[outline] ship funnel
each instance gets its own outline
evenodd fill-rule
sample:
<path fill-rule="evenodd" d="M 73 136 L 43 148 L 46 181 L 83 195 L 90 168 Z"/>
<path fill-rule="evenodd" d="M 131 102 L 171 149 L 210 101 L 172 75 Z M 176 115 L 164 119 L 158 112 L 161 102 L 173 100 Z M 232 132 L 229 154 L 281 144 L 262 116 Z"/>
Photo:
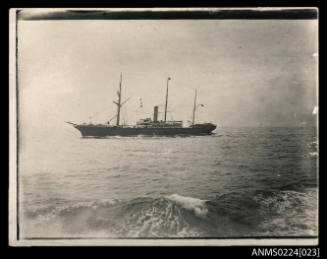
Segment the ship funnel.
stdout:
<path fill-rule="evenodd" d="M 154 111 L 153 120 L 154 122 L 158 122 L 158 106 L 154 106 Z"/>

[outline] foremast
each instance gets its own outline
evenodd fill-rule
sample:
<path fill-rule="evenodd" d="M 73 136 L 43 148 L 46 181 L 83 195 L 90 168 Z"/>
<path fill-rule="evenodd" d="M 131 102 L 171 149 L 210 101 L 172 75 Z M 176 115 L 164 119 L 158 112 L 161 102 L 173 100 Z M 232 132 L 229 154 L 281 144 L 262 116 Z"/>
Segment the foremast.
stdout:
<path fill-rule="evenodd" d="M 117 118 L 116 125 L 119 126 L 120 118 L 121 102 L 121 94 L 122 78 L 122 74 L 121 72 L 120 79 L 119 91 L 117 91 L 118 98 L 118 102 L 114 102 L 117 106 Z"/>
<path fill-rule="evenodd" d="M 117 117 L 116 126 L 119 126 L 120 120 L 121 107 L 131 98 L 127 98 L 123 103 L 121 102 L 122 98 L 121 97 L 122 81 L 122 74 L 121 72 L 120 79 L 119 91 L 117 91 L 118 98 L 118 102 L 114 101 L 113 101 L 117 106 L 117 115 L 114 115 Z"/>
<path fill-rule="evenodd" d="M 196 108 L 197 104 L 196 105 L 197 97 L 197 91 L 195 88 L 194 106 L 193 107 L 192 123 L 193 126 L 195 122 L 195 116 L 196 110 L 197 106 Z"/>

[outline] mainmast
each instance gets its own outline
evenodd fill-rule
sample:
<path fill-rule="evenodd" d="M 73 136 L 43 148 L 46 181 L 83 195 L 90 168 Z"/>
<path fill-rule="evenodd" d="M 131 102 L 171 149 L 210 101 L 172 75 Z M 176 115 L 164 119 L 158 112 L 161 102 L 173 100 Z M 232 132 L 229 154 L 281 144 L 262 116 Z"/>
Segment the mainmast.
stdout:
<path fill-rule="evenodd" d="M 169 78 L 168 76 L 167 83 L 166 95 L 165 110 L 165 114 L 164 121 L 166 122 L 167 109 L 168 99 L 168 84 L 169 80 L 171 80 L 170 76 Z"/>
<path fill-rule="evenodd" d="M 118 99 L 118 103 L 114 101 L 114 102 L 117 106 L 117 120 L 116 125 L 119 126 L 120 116 L 121 100 L 121 94 L 122 78 L 122 74 L 121 72 L 120 78 L 120 82 L 119 91 L 117 91 Z"/>
<path fill-rule="evenodd" d="M 194 102 L 193 111 L 192 122 L 192 126 L 194 124 L 195 120 L 196 105 L 198 104 L 196 104 L 197 98 L 197 91 L 195 88 L 195 93 Z"/>

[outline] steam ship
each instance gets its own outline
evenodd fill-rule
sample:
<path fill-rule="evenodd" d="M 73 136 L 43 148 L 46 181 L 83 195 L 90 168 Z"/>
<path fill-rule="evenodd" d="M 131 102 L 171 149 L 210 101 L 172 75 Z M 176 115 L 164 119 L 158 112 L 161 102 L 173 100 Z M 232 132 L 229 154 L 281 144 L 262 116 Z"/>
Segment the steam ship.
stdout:
<path fill-rule="evenodd" d="M 83 137 L 95 137 L 118 136 L 133 136 L 137 135 L 158 136 L 190 135 L 207 135 L 212 134 L 212 131 L 216 129 L 216 125 L 211 123 L 207 123 L 195 124 L 195 115 L 197 107 L 197 93 L 195 89 L 195 94 L 193 110 L 192 122 L 190 126 L 184 127 L 182 121 L 167 121 L 168 88 L 168 84 L 171 79 L 169 76 L 167 80 L 167 84 L 165 106 L 164 120 L 158 120 L 158 106 L 154 106 L 153 119 L 149 118 L 139 120 L 135 125 L 120 125 L 120 118 L 121 108 L 126 101 L 122 102 L 122 73 L 120 77 L 119 91 L 117 92 L 118 100 L 113 102 L 117 105 L 116 125 L 111 125 L 110 121 L 104 124 L 98 124 L 86 123 L 78 124 L 70 122 L 65 122 L 78 129 Z"/>

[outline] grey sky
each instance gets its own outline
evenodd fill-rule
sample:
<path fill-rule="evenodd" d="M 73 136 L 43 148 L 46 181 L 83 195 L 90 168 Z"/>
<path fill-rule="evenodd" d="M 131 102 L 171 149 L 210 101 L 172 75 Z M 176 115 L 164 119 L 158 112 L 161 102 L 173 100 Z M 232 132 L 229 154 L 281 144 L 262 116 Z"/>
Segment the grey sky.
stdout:
<path fill-rule="evenodd" d="M 152 116 L 153 106 L 160 105 L 158 110 L 163 111 L 167 76 L 171 77 L 169 92 L 169 119 L 186 121 L 191 119 L 194 94 L 194 88 L 198 89 L 198 102 L 204 104 L 204 108 L 199 108 L 197 115 L 198 121 L 212 121 L 221 126 L 296 126 L 313 121 L 312 110 L 316 104 L 317 56 L 317 21 L 313 20 L 147 20 L 125 21 L 121 20 L 101 21 L 63 20 L 59 21 L 20 21 L 18 26 L 20 115 L 22 126 L 33 130 L 57 127 L 59 131 L 64 127 L 63 121 L 88 122 L 88 117 L 97 113 L 92 122 L 105 122 L 116 113 L 116 108 L 112 101 L 116 99 L 120 73 L 123 72 L 123 100 L 131 96 L 123 111 L 123 121 L 134 124 L 137 119 Z M 143 102 L 143 108 L 139 107 L 140 97 Z"/>

